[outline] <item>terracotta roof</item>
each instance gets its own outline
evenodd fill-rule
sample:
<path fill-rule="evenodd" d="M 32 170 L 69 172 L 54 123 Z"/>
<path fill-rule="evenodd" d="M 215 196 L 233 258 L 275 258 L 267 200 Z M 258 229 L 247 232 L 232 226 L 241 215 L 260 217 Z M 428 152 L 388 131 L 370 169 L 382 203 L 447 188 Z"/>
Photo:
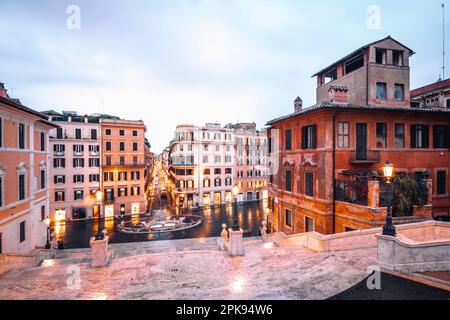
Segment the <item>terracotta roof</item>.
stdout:
<path fill-rule="evenodd" d="M 450 118 L 450 109 L 446 108 L 415 108 L 393 107 L 383 107 L 366 105 L 346 104 L 337 104 L 328 102 L 324 102 L 305 109 L 299 112 L 286 115 L 267 122 L 268 126 L 272 125 L 281 121 L 311 113 L 311 112 L 325 110 L 335 110 L 339 111 L 341 110 L 356 111 L 361 110 L 366 112 L 369 111 L 380 112 L 378 111 L 389 112 L 402 112 L 425 113 L 430 113 L 447 114 Z"/>
<path fill-rule="evenodd" d="M 424 86 L 411 91 L 411 98 L 415 97 L 428 93 L 439 90 L 446 89 L 450 89 L 450 78 L 448 79 Z"/>

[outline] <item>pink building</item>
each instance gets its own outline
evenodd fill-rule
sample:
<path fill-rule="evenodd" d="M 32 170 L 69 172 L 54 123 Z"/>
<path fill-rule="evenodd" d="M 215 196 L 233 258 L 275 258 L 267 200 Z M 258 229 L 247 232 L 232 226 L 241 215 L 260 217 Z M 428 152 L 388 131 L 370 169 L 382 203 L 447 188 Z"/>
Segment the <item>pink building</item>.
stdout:
<path fill-rule="evenodd" d="M 2 83 L 0 83 L 0 254 L 11 253 L 26 253 L 38 247 L 42 247 L 46 244 L 47 227 L 44 221 L 48 217 L 49 211 L 49 156 L 48 149 L 49 145 L 48 132 L 57 126 L 48 121 L 48 117 L 21 104 L 19 100 L 10 98 Z"/>
<path fill-rule="evenodd" d="M 96 204 L 91 195 L 100 188 L 100 117 L 86 116 L 81 116 L 74 112 L 66 112 L 58 113 L 54 111 L 46 111 L 45 114 L 49 116 L 51 122 L 60 126 L 50 132 L 50 150 L 51 154 L 50 161 L 51 168 L 50 185 L 50 218 L 56 222 L 89 219 L 98 214 Z"/>

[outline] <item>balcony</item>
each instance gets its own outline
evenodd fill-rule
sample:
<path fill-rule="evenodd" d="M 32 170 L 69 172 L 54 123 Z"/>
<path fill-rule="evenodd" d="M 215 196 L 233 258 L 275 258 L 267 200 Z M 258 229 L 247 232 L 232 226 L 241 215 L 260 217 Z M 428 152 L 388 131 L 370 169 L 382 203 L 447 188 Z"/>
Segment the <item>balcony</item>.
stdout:
<path fill-rule="evenodd" d="M 349 160 L 349 163 L 353 165 L 366 165 L 380 163 L 381 161 L 381 152 L 378 150 L 356 150 Z"/>
<path fill-rule="evenodd" d="M 100 155 L 100 153 L 98 152 L 90 151 L 89 154 L 89 156 L 94 157 L 96 157 Z"/>
<path fill-rule="evenodd" d="M 54 156 L 61 157 L 65 156 L 65 152 L 59 152 L 55 151 L 54 154 Z"/>

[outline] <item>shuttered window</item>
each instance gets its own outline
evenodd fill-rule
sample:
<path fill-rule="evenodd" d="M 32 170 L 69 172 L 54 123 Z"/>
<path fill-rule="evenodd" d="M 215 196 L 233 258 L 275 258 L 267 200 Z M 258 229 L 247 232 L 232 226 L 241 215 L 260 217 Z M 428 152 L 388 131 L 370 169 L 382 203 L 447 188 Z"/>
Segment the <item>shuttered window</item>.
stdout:
<path fill-rule="evenodd" d="M 292 190 L 292 172 L 288 170 L 285 173 L 285 190 L 289 192 L 293 191 Z"/>
<path fill-rule="evenodd" d="M 429 126 L 425 125 L 412 125 L 411 128 L 411 148 L 425 148 L 423 149 L 429 148 Z"/>
<path fill-rule="evenodd" d="M 302 128 L 302 149 L 316 149 L 317 147 L 317 126 L 315 125 L 310 125 L 312 126 L 307 126 Z"/>
<path fill-rule="evenodd" d="M 437 125 L 433 127 L 433 147 L 436 148 L 450 148 L 450 128 L 449 126 L 441 125 Z"/>
<path fill-rule="evenodd" d="M 438 171 L 437 174 L 437 194 L 440 195 L 444 195 L 447 193 L 446 182 L 447 179 L 446 178 L 447 172 L 445 171 Z"/>
<path fill-rule="evenodd" d="M 310 197 L 313 197 L 314 195 L 314 174 L 311 172 L 307 172 L 305 175 L 305 184 L 306 182 L 305 194 Z"/>
<path fill-rule="evenodd" d="M 292 150 L 292 131 L 293 130 L 289 129 L 285 131 L 285 150 Z"/>

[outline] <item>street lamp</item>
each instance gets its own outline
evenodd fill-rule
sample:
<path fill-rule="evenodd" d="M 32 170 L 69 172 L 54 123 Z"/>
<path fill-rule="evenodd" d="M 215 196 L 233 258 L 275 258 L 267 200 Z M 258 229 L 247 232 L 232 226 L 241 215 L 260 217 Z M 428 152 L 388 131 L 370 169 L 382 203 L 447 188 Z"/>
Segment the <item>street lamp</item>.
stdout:
<path fill-rule="evenodd" d="M 240 227 L 238 222 L 237 209 L 237 197 L 239 193 L 239 187 L 237 186 L 236 185 L 233 189 L 234 201 L 234 205 L 233 216 L 234 220 L 233 227 L 233 231 L 240 231 Z"/>
<path fill-rule="evenodd" d="M 98 202 L 98 209 L 99 213 L 98 222 L 98 228 L 97 233 L 95 236 L 95 240 L 104 240 L 104 237 L 102 221 L 102 215 L 101 204 L 103 200 L 103 191 L 99 190 L 97 192 L 96 190 L 95 196 Z"/>
<path fill-rule="evenodd" d="M 48 218 L 45 219 L 45 223 L 47 226 L 47 240 L 46 242 L 45 249 L 47 249 L 47 250 L 51 248 L 51 243 L 50 245 L 51 238 L 50 240 L 51 234 L 50 226 L 51 220 Z"/>
<path fill-rule="evenodd" d="M 392 180 L 394 168 L 394 165 L 387 161 L 385 165 L 384 167 L 383 165 L 383 173 L 387 183 L 386 185 L 387 189 L 387 193 L 388 197 L 387 202 L 387 210 L 386 223 L 384 227 L 383 228 L 383 235 L 395 237 L 396 235 L 396 229 L 394 225 L 393 226 L 391 204 L 393 196 L 393 187 Z"/>

